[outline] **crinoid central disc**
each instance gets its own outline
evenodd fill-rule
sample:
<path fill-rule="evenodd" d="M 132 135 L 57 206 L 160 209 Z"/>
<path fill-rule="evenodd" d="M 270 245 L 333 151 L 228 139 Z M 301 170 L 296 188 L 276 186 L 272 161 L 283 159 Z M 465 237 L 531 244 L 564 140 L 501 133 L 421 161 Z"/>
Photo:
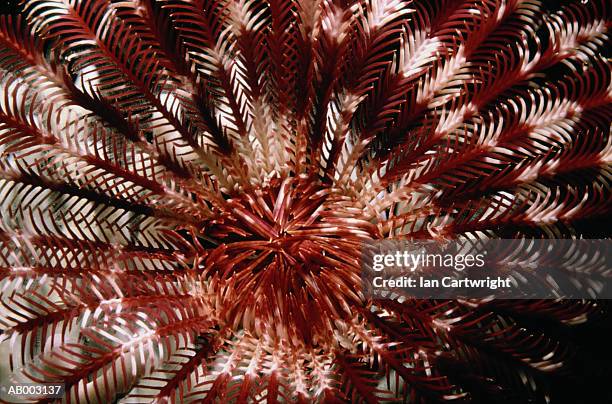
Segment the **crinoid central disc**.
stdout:
<path fill-rule="evenodd" d="M 288 178 L 274 182 L 267 187 L 255 189 L 228 200 L 228 210 L 222 218 L 205 226 L 206 236 L 216 240 L 218 246 L 212 249 L 200 267 L 225 299 L 224 305 L 233 319 L 241 320 L 245 329 L 263 332 L 262 324 L 267 324 L 265 332 L 270 333 L 269 325 L 274 324 L 273 331 L 286 335 L 296 333 L 301 338 L 310 338 L 313 330 L 325 334 L 332 329 L 331 318 L 350 315 L 350 306 L 360 300 L 359 259 L 360 242 L 373 236 L 373 225 L 356 217 L 346 209 L 346 201 L 332 189 L 318 182 L 305 179 Z"/>

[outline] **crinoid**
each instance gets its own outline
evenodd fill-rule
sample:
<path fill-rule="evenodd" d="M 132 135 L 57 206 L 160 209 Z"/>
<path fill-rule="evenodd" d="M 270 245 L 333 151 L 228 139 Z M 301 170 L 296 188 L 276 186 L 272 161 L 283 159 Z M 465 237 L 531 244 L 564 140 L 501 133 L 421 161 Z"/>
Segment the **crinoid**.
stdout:
<path fill-rule="evenodd" d="M 571 376 L 574 349 L 566 330 L 602 312 L 601 303 L 586 301 L 484 301 L 440 300 L 372 301 L 361 291 L 359 250 L 367 240 L 602 236 L 592 226 L 610 215 L 612 94 L 610 81 L 609 1 L 593 0 L 551 7 L 538 1 L 342 0 L 23 0 L 16 11 L 0 19 L 0 337 L 7 370 L 0 379 L 65 384 L 67 402 L 325 402 L 383 402 L 399 398 L 413 403 L 452 400 L 538 402 L 562 400 L 550 378 Z"/>

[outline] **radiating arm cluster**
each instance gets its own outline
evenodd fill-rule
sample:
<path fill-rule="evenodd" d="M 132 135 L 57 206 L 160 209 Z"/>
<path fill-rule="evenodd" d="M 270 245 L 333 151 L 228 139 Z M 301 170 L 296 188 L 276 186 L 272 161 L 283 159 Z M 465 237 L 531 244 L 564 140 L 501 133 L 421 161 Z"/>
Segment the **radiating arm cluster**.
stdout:
<path fill-rule="evenodd" d="M 604 0 L 573 2 L 550 9 L 537 0 L 22 0 L 18 13 L 0 17 L 0 351 L 9 368 L 0 379 L 66 384 L 65 402 L 385 402 L 398 399 L 414 403 L 461 400 L 483 402 L 556 399 L 547 382 L 549 375 L 571 371 L 575 352 L 562 330 L 603 313 L 605 304 L 587 301 L 509 301 L 373 300 L 364 296 L 360 279 L 360 248 L 364 242 L 383 239 L 599 238 L 595 225 L 612 211 L 612 87 L 610 57 L 610 5 Z"/>

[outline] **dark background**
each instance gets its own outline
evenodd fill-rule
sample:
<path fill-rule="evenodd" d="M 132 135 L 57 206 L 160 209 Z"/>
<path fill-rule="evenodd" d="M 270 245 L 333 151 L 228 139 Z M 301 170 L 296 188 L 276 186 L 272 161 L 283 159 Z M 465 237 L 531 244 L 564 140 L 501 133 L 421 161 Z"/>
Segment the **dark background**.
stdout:
<path fill-rule="evenodd" d="M 9 13 L 13 11 L 17 8 L 17 4 L 20 0 L 0 0 L 0 14 L 7 13 Z"/>

